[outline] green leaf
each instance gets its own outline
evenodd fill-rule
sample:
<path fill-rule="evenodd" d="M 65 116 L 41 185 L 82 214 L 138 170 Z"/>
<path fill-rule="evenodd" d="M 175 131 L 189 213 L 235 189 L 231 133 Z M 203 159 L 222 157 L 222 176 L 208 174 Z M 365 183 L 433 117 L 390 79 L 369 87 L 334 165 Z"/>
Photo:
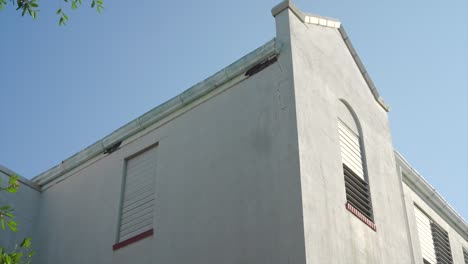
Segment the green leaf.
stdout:
<path fill-rule="evenodd" d="M 69 20 L 68 16 L 64 13 L 62 15 L 65 20 Z"/>
<path fill-rule="evenodd" d="M 7 222 L 7 226 L 14 232 L 17 232 L 17 223 L 14 221 L 11 220 Z"/>
<path fill-rule="evenodd" d="M 5 211 L 4 215 L 10 218 L 14 218 L 14 215 L 10 214 L 12 213 L 6 212 Z"/>
<path fill-rule="evenodd" d="M 12 175 L 12 177 L 11 175 L 8 181 L 8 185 L 16 185 L 18 182 L 19 178 L 20 177 L 16 175 Z"/>
<path fill-rule="evenodd" d="M 62 9 L 60 7 L 56 12 L 56 14 L 60 14 L 62 11 Z"/>
<path fill-rule="evenodd" d="M 9 178 L 8 183 L 8 185 L 6 190 L 9 192 L 14 193 L 16 192 L 19 186 L 19 182 L 18 181 L 19 177 L 17 175 L 13 175 Z M 22 16 L 24 16 L 25 12 L 30 10 L 30 6 L 28 5 L 24 5 L 23 8 Z"/>
<path fill-rule="evenodd" d="M 14 253 L 14 257 L 15 263 L 21 263 L 21 260 L 23 253 L 19 252 L 15 254 Z"/>
<path fill-rule="evenodd" d="M 17 191 L 17 187 L 11 186 L 7 188 L 6 191 L 12 193 L 16 193 Z M 30 10 L 29 8 L 24 8 L 22 14 L 23 17 L 27 9 L 30 13 L 29 9 Z"/>
<path fill-rule="evenodd" d="M 91 8 L 94 8 L 96 2 L 94 1 L 96 0 L 93 0 L 91 6 Z"/>
<path fill-rule="evenodd" d="M 10 208 L 12 207 L 7 205 L 5 206 L 0 207 L 0 211 L 11 211 L 14 209 Z"/>
<path fill-rule="evenodd" d="M 97 0 L 98 5 L 103 5 L 103 1 L 101 0 Z"/>
<path fill-rule="evenodd" d="M 29 4 L 33 7 L 37 8 L 38 6 L 39 5 L 33 2 L 32 2 Z"/>
<path fill-rule="evenodd" d="M 22 248 L 30 248 L 31 246 L 31 238 L 25 238 L 20 245 Z"/>
<path fill-rule="evenodd" d="M 78 7 L 75 1 L 73 1 L 71 7 L 72 10 L 74 10 L 78 8 Z"/>
<path fill-rule="evenodd" d="M 97 8 L 98 13 L 101 13 L 101 7 L 103 6 L 98 5 Z"/>

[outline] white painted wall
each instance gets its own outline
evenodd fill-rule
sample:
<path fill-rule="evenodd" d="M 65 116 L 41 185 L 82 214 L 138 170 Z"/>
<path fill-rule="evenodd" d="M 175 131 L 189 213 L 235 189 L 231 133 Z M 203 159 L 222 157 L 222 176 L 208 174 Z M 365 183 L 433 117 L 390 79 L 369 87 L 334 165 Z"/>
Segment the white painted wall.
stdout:
<path fill-rule="evenodd" d="M 29 181 L 21 177 L 19 182 L 20 186 L 16 193 L 9 193 L 5 191 L 0 192 L 0 206 L 10 205 L 14 209 L 15 221 L 17 222 L 18 232 L 12 232 L 7 226 L 5 231 L 0 230 L 0 246 L 5 247 L 11 250 L 21 243 L 24 238 L 31 237 L 34 246 L 37 246 L 38 240 L 34 233 L 39 212 L 39 208 L 40 192 L 35 188 L 27 184 Z M 0 165 L 0 180 L 2 184 L 2 187 L 6 187 L 9 179 L 13 172 Z"/>
<path fill-rule="evenodd" d="M 412 244 L 412 249 L 414 253 L 415 263 L 419 264 L 423 264 L 422 257 L 421 246 L 420 246 L 417 228 L 416 218 L 414 209 L 414 205 L 416 205 L 427 215 L 441 227 L 448 232 L 453 261 L 454 264 L 465 264 L 463 256 L 463 247 L 468 250 L 468 242 L 457 232 L 437 213 L 415 192 L 406 184 L 404 184 L 405 200 L 408 217 L 408 223 L 410 228 L 410 232 Z"/>
<path fill-rule="evenodd" d="M 294 88 L 296 104 L 304 223 L 307 263 L 335 264 L 340 263 L 371 263 L 390 264 L 411 263 L 408 236 L 404 228 L 405 220 L 400 179 L 396 172 L 390 131 L 387 114 L 375 99 L 367 85 L 337 29 L 328 27 L 303 23 L 291 10 L 287 9 L 276 16 L 277 25 L 289 25 L 289 27 L 278 26 L 278 39 L 291 47 L 294 73 Z M 346 199 L 339 140 L 337 118 L 341 99 L 346 100 L 356 113 L 362 127 L 362 134 L 367 162 L 367 168 L 377 231 L 375 232 L 345 208 Z"/>
<path fill-rule="evenodd" d="M 48 187 L 42 194 L 39 228 L 41 243 L 37 263 L 198 263 L 202 264 L 213 263 L 305 263 L 297 142 L 295 111 L 290 60 L 287 53 L 279 55 L 279 61 L 253 76 L 166 123 L 156 125 L 123 142 L 122 147 L 110 155 L 98 157 L 70 173 L 67 178 Z M 159 141 L 156 180 L 156 204 L 154 222 L 154 236 L 113 252 L 112 247 L 116 240 L 117 224 L 124 159 Z"/>
<path fill-rule="evenodd" d="M 281 48 L 278 62 L 244 81 L 234 80 L 190 106 L 175 113 L 123 142 L 121 148 L 109 155 L 100 155 L 44 186 L 42 194 L 27 189 L 17 205 L 36 226 L 37 255 L 33 263 L 143 263 L 245 263 L 316 263 L 325 264 L 376 263 L 383 264 L 420 263 L 413 239 L 414 227 L 404 208 L 419 199 L 405 187 L 406 200 L 403 199 L 403 188 L 396 168 L 387 114 L 374 98 L 351 56 L 337 29 L 303 23 L 287 9 L 276 16 L 277 42 Z M 154 220 L 154 235 L 116 251 L 111 250 L 116 241 L 125 158 L 159 141 L 155 183 L 156 201 Z M 350 104 L 360 120 L 377 231 L 372 230 L 346 209 L 345 187 L 341 161 L 337 119 L 342 98 Z M 462 264 L 461 241 L 452 248 L 457 264 Z M 441 222 L 454 240 L 458 241 L 457 235 Z M 34 209 L 40 207 L 40 214 Z"/>

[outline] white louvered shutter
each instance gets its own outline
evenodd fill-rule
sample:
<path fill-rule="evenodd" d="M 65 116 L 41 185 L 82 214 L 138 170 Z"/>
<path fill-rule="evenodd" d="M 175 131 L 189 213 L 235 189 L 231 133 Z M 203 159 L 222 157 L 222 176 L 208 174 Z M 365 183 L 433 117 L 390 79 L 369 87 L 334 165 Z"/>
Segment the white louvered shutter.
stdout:
<path fill-rule="evenodd" d="M 132 158 L 127 160 L 121 212 L 120 216 L 119 237 L 120 242 L 149 230 L 153 228 L 153 217 L 154 211 L 155 189 L 156 161 L 157 147 L 154 147 Z"/>
<path fill-rule="evenodd" d="M 340 142 L 342 162 L 349 168 L 357 175 L 364 180 L 364 175 L 362 161 L 361 150 L 360 145 L 359 136 L 353 131 L 340 119 L 338 119 L 339 136 Z"/>
<path fill-rule="evenodd" d="M 415 207 L 414 208 L 417 225 L 418 234 L 420 245 L 422 256 L 426 261 L 432 264 L 437 264 L 435 250 L 433 242 L 433 238 L 431 228 L 431 221 L 419 208 Z"/>

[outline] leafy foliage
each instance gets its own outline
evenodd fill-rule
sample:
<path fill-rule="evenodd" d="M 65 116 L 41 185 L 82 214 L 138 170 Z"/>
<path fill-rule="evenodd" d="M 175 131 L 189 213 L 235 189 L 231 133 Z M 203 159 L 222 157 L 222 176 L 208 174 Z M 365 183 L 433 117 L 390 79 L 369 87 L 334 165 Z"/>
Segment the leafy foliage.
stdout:
<path fill-rule="evenodd" d="M 22 17 L 27 13 L 35 20 L 39 11 L 39 4 L 37 0 L 0 0 L 0 10 L 4 9 L 4 7 L 9 3 L 6 1 L 9 1 L 12 5 L 16 6 L 16 10 L 20 10 Z M 61 25 L 66 25 L 66 21 L 70 19 L 64 12 L 64 10 L 61 5 L 56 12 L 59 17 L 58 23 L 61 27 Z M 104 8 L 102 0 L 91 0 L 90 8 L 95 8 L 99 14 Z M 82 0 L 60 0 L 70 5 L 71 10 L 75 10 L 82 5 Z"/>
<path fill-rule="evenodd" d="M 31 249 L 31 238 L 26 238 L 10 252 L 4 247 L 0 247 L 0 264 L 27 264 L 31 263 L 31 260 L 34 253 Z M 1 229 L 5 230 L 7 226 L 12 232 L 17 232 L 17 223 L 14 221 L 13 208 L 7 205 L 3 206 L 0 206 L 0 221 Z M 0 191 L 5 191 L 11 193 L 16 193 L 19 187 L 19 177 L 13 174 L 9 179 L 8 184 L 4 187 L 0 186 Z"/>

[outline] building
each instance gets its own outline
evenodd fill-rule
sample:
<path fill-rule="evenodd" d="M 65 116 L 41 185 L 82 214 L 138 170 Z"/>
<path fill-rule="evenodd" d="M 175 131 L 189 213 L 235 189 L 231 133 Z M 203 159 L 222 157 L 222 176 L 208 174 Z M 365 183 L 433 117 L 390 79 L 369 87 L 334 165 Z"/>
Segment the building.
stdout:
<path fill-rule="evenodd" d="M 412 264 L 468 263 L 468 225 L 448 204 L 393 148 L 387 115 L 388 107 L 379 94 L 353 47 L 341 23 L 333 19 L 303 13 L 287 0 L 272 9 L 276 24 L 276 37 L 272 40 L 212 76 L 120 128 L 104 138 L 29 181 L 25 180 L 21 193 L 7 198 L 18 210 L 25 233 L 32 233 L 37 253 L 35 263 L 270 263 L 347 263 Z M 13 245 L 15 237 L 2 237 L 0 240 Z M 2 168 L 4 178 L 13 173 Z"/>

